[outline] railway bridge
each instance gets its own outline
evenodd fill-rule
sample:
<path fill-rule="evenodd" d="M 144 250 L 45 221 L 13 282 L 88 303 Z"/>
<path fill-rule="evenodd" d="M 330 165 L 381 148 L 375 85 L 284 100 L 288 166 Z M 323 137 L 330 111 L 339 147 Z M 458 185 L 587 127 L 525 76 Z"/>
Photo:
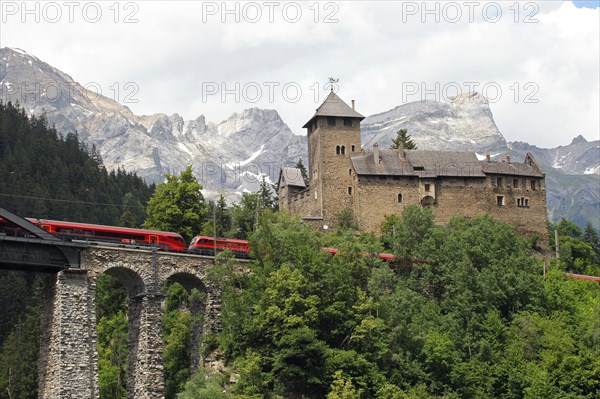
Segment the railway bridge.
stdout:
<path fill-rule="evenodd" d="M 64 242 L 0 208 L 1 216 L 12 221 L 32 234 L 25 237 L 0 237 L 0 269 L 46 271 L 42 288 L 40 353 L 38 363 L 39 399 L 95 399 L 99 398 L 96 317 L 96 281 L 101 274 L 115 276 L 128 291 L 129 349 L 128 396 L 135 399 L 159 399 L 164 397 L 162 318 L 164 310 L 162 288 L 167 282 L 178 282 L 188 289 L 197 288 L 207 294 L 203 309 L 204 317 L 203 333 L 219 331 L 220 325 L 220 296 L 217 288 L 207 280 L 207 273 L 214 261 L 212 257 L 163 252 L 155 249 L 140 249 L 114 246 Z M 201 361 L 199 352 L 191 354 L 196 367 Z"/>

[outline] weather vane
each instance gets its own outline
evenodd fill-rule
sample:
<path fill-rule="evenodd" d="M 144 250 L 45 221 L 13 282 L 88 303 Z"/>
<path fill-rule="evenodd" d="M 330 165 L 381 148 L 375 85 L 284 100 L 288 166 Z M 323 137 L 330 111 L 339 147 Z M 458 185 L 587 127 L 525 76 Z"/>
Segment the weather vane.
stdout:
<path fill-rule="evenodd" d="M 329 85 L 330 87 L 331 92 L 335 91 L 334 90 L 334 86 L 336 86 L 339 81 L 339 78 L 328 77 L 328 84 L 327 82 L 326 86 Z"/>

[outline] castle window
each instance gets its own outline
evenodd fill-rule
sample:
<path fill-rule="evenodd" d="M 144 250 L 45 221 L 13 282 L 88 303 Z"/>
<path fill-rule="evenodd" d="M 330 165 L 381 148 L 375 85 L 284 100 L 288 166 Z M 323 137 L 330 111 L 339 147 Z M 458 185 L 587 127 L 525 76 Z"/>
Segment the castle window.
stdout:
<path fill-rule="evenodd" d="M 352 169 L 349 169 L 349 176 L 353 175 L 352 174 Z"/>
<path fill-rule="evenodd" d="M 502 179 L 501 177 L 497 177 L 496 180 L 496 186 L 498 187 L 502 187 Z"/>
<path fill-rule="evenodd" d="M 537 188 L 536 181 L 532 179 L 531 182 L 531 188 L 532 190 L 536 190 Z"/>
<path fill-rule="evenodd" d="M 352 187 L 348 187 L 348 194 L 351 195 L 352 195 Z"/>
<path fill-rule="evenodd" d="M 351 151 L 354 152 L 355 152 L 355 145 L 352 145 L 351 147 Z"/>
<path fill-rule="evenodd" d="M 430 184 L 425 184 L 424 187 L 425 187 L 425 191 L 428 192 L 430 191 Z"/>
<path fill-rule="evenodd" d="M 530 199 L 521 197 L 517 199 L 517 206 L 519 207 L 523 207 L 528 208 L 529 206 L 529 200 Z"/>
<path fill-rule="evenodd" d="M 505 205 L 504 196 L 497 196 L 497 206 L 503 206 Z"/>
<path fill-rule="evenodd" d="M 519 186 L 519 179 L 513 179 L 513 188 L 518 188 Z"/>
<path fill-rule="evenodd" d="M 341 149 L 339 145 L 337 146 L 336 147 L 336 154 L 339 155 L 340 155 L 341 151 Z"/>
<path fill-rule="evenodd" d="M 345 146 L 341 146 L 341 155 L 345 155 L 346 151 L 345 150 Z"/>
<path fill-rule="evenodd" d="M 400 192 L 397 196 L 397 201 L 398 203 L 402 203 L 403 201 L 403 197 L 401 193 Z"/>
<path fill-rule="evenodd" d="M 352 125 L 352 119 L 347 117 L 345 117 L 344 120 L 344 126 L 349 127 L 353 126 Z"/>
<path fill-rule="evenodd" d="M 312 125 L 311 125 L 309 126 L 308 127 L 308 133 L 312 133 Z"/>
<path fill-rule="evenodd" d="M 334 117 L 328 117 L 328 126 L 332 127 L 336 126 L 336 118 Z"/>
<path fill-rule="evenodd" d="M 413 169 L 415 171 L 424 171 L 424 167 L 422 166 L 414 166 Z"/>

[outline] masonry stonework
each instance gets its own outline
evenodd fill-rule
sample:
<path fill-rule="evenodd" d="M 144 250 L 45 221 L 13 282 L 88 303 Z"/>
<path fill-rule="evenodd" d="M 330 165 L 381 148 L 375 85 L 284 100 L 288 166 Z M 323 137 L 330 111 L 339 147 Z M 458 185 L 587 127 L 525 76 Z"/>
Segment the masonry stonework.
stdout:
<path fill-rule="evenodd" d="M 308 187 L 302 182 L 288 177 L 301 172 L 293 168 L 283 168 L 279 179 L 280 208 L 301 217 L 316 228 L 336 227 L 338 213 L 345 209 L 351 210 L 361 230 L 379 233 L 381 224 L 387 214 L 400 215 L 405 207 L 411 204 L 431 208 L 438 224 L 447 224 L 454 216 L 475 217 L 487 214 L 513 225 L 520 234 L 539 239 L 540 247 L 548 247 L 546 194 L 544 175 L 530 153 L 523 162 L 512 162 L 508 155 L 501 161 L 479 160 L 474 153 L 456 152 L 381 149 L 376 145 L 370 150 L 362 149 L 360 141 L 360 120 L 364 118 L 332 92 L 304 127 L 308 129 L 309 175 Z"/>
<path fill-rule="evenodd" d="M 47 277 L 42 290 L 41 345 L 38 370 L 40 399 L 98 399 L 98 363 L 95 303 L 96 283 L 98 276 L 104 273 L 115 276 L 128 290 L 129 347 L 128 396 L 133 399 L 160 399 L 164 397 L 162 318 L 164 311 L 164 296 L 159 290 L 169 281 L 178 282 L 188 290 L 196 288 L 206 292 L 207 298 L 204 307 L 204 326 L 194 334 L 199 341 L 203 333 L 220 331 L 220 293 L 214 284 L 207 282 L 206 275 L 213 262 L 212 258 L 134 249 L 94 247 L 82 251 L 80 269 L 65 270 Z M 196 369 L 202 360 L 197 349 L 199 342 L 194 342 L 196 349 L 191 355 L 195 364 L 190 365 L 192 369 Z"/>

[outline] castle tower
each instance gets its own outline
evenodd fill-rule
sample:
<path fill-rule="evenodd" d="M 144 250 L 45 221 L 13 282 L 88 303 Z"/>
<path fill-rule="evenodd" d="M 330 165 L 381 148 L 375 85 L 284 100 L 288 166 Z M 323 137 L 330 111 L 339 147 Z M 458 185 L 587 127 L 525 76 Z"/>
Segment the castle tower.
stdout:
<path fill-rule="evenodd" d="M 335 227 L 337 220 L 337 214 L 344 209 L 353 209 L 353 171 L 349 154 L 361 151 L 360 124 L 364 117 L 347 104 L 332 91 L 310 119 L 303 127 L 307 129 L 308 137 L 309 178 L 313 199 L 320 202 L 323 226 Z"/>

